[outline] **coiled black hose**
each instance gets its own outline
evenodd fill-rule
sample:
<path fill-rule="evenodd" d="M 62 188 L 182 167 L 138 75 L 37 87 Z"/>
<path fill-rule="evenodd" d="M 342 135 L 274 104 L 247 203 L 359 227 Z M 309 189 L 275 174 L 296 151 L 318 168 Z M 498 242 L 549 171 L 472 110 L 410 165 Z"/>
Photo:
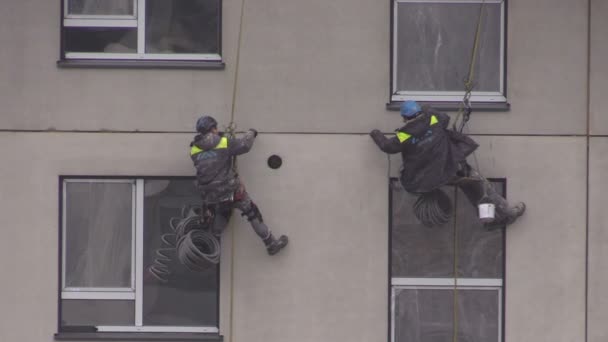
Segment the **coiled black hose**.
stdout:
<path fill-rule="evenodd" d="M 182 213 L 181 217 L 173 217 L 168 221 L 172 232 L 161 235 L 161 241 L 162 247 L 156 250 L 154 263 L 148 269 L 149 273 L 161 282 L 167 282 L 171 273 L 170 266 L 172 259 L 171 254 L 175 253 L 179 261 L 191 271 L 203 271 L 219 263 L 221 249 L 218 239 L 208 231 L 209 225 L 213 222 L 206 215 L 201 221 L 200 208 L 197 212 L 193 206 L 187 206 L 182 209 Z"/>
<path fill-rule="evenodd" d="M 446 224 L 449 220 L 452 214 L 452 205 L 451 200 L 447 194 L 440 189 L 435 189 L 429 192 L 421 194 L 416 201 L 413 207 L 415 215 L 421 223 L 428 227 L 440 226 Z"/>
<path fill-rule="evenodd" d="M 176 248 L 178 260 L 189 269 L 193 271 L 202 271 L 210 267 L 219 263 L 220 255 L 220 245 L 218 240 L 213 235 L 206 231 L 198 230 L 191 230 L 184 236 L 178 240 Z"/>

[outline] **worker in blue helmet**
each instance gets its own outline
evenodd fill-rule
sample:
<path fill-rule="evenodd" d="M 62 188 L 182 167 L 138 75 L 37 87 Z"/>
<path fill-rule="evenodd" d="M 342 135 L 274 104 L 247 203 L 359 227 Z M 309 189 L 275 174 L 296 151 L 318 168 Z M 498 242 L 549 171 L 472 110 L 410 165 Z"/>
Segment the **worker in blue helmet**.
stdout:
<path fill-rule="evenodd" d="M 401 170 L 400 181 L 404 189 L 410 193 L 419 194 L 428 193 L 446 185 L 455 185 L 460 187 L 465 193 L 471 202 L 476 206 L 481 200 L 489 198 L 496 208 L 496 219 L 492 226 L 511 223 L 525 211 L 525 205 L 521 202 L 514 206 L 510 206 L 505 199 L 496 192 L 490 183 L 466 163 L 466 157 L 474 151 L 478 146 L 470 137 L 448 128 L 450 117 L 429 107 L 423 107 L 415 101 L 409 100 L 403 102 L 400 107 L 400 113 L 405 123 L 402 127 L 396 130 L 394 137 L 388 138 L 377 129 L 372 131 L 370 135 L 381 150 L 390 154 L 401 153 L 403 162 Z"/>
<path fill-rule="evenodd" d="M 412 118 L 416 116 L 418 114 L 422 112 L 422 108 L 421 107 L 416 101 L 409 100 L 403 102 L 400 107 L 400 113 L 402 117 L 407 118 Z"/>
<path fill-rule="evenodd" d="M 381 150 L 387 153 L 401 153 L 403 158 L 403 168 L 401 180 L 405 190 L 415 193 L 424 193 L 447 184 L 456 174 L 460 162 L 464 161 L 464 156 L 453 155 L 447 131 L 449 118 L 446 114 L 423 109 L 416 101 L 406 101 L 401 104 L 400 113 L 405 125 L 396 130 L 394 137 L 388 139 L 378 130 L 373 130 L 370 135 Z"/>
<path fill-rule="evenodd" d="M 274 255 L 288 244 L 288 237 L 283 235 L 278 238 L 274 236 L 263 220 L 262 215 L 257 205 L 253 202 L 237 174 L 232 166 L 233 157 L 249 152 L 258 133 L 255 129 L 250 129 L 241 137 L 225 136 L 217 129 L 218 123 L 212 116 L 204 115 L 197 120 L 196 125 L 197 134 L 190 145 L 190 155 L 197 172 L 197 186 L 203 200 L 204 207 L 214 209 L 215 215 L 212 229 L 218 234 L 224 229 L 229 218 L 229 213 L 233 207 L 239 209 L 248 220 L 256 233 L 265 244 L 268 254 Z"/>

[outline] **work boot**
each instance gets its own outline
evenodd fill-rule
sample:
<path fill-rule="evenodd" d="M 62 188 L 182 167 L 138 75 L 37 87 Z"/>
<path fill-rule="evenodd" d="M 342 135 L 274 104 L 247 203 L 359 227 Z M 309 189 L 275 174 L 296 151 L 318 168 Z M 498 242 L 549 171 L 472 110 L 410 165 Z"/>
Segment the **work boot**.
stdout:
<path fill-rule="evenodd" d="M 506 224 L 511 224 L 515 222 L 517 218 L 523 215 L 525 211 L 526 207 L 525 203 L 521 202 L 519 202 L 511 208 L 511 212 L 507 219 L 507 220 Z"/>
<path fill-rule="evenodd" d="M 284 235 L 281 235 L 277 240 L 271 233 L 268 238 L 264 239 L 264 241 L 267 251 L 269 255 L 273 255 L 277 253 L 282 249 L 288 244 L 288 237 Z"/>
<path fill-rule="evenodd" d="M 524 214 L 526 207 L 525 203 L 520 202 L 515 205 L 509 208 L 507 213 L 502 215 L 494 221 L 489 223 L 483 224 L 487 230 L 493 230 L 514 223 L 518 218 Z"/>

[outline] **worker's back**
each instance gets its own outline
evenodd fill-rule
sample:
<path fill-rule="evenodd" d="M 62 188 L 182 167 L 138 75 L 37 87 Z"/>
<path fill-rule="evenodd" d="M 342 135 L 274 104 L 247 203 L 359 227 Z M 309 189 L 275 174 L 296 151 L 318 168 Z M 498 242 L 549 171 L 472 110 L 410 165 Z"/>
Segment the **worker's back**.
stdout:
<path fill-rule="evenodd" d="M 397 131 L 398 136 L 402 143 L 403 167 L 401 173 L 401 181 L 405 190 L 416 193 L 427 192 L 446 184 L 455 176 L 461 158 L 454 158 L 449 137 L 446 131 L 449 121 L 449 117 L 442 113 L 424 112 Z"/>
<path fill-rule="evenodd" d="M 200 187 L 206 187 L 227 192 L 233 192 L 235 189 L 235 181 L 236 175 L 232 168 L 232 152 L 229 146 L 229 139 L 213 133 L 208 133 L 204 135 L 197 135 L 191 145 L 191 158 L 197 171 L 197 185 Z"/>

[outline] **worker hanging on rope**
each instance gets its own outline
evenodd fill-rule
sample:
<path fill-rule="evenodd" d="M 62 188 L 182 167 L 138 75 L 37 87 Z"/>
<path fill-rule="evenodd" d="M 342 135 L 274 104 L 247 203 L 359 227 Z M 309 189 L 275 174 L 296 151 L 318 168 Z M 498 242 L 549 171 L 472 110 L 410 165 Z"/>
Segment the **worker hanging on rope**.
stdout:
<path fill-rule="evenodd" d="M 396 136 L 387 139 L 379 130 L 373 130 L 370 134 L 374 141 L 381 150 L 389 154 L 401 153 L 403 162 L 400 177 L 400 181 L 404 189 L 411 193 L 421 195 L 421 199 L 430 194 L 438 194 L 439 188 L 445 185 L 454 185 L 461 188 L 471 203 L 476 206 L 480 203 L 493 203 L 496 209 L 494 222 L 486 222 L 486 227 L 491 228 L 513 223 L 525 210 L 525 205 L 522 201 L 511 207 L 503 196 L 497 193 L 491 184 L 466 162 L 466 157 L 474 151 L 478 146 L 469 136 L 448 128 L 450 118 L 446 114 L 438 112 L 429 107 L 422 108 L 416 101 L 404 101 L 401 106 L 400 113 L 406 125 L 396 130 Z M 431 225 L 445 222 L 430 221 L 423 219 L 424 224 Z"/>
<path fill-rule="evenodd" d="M 237 156 L 248 152 L 251 148 L 258 131 L 251 129 L 241 138 L 230 136 L 225 136 L 218 131 L 216 120 L 210 116 L 202 116 L 197 120 L 196 125 L 197 134 L 191 144 L 191 157 L 197 172 L 197 186 L 202 198 L 204 211 L 211 210 L 213 214 L 212 231 L 219 235 L 227 225 L 232 208 L 236 207 L 240 210 L 243 216 L 247 218 L 256 233 L 265 244 L 268 254 L 274 255 L 288 244 L 288 239 L 285 235 L 275 238 L 264 222 L 260 210 L 249 196 L 233 167 L 233 158 Z M 203 217 L 209 216 L 203 213 Z"/>

